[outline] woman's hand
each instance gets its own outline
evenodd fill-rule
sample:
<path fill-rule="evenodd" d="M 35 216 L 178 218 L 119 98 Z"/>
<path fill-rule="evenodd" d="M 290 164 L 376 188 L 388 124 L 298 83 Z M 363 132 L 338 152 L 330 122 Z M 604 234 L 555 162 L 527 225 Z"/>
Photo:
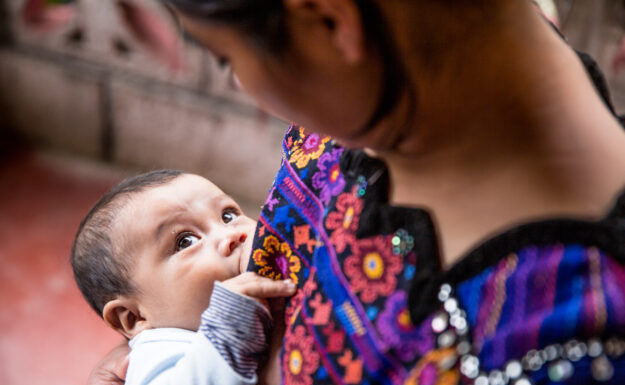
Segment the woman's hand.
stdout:
<path fill-rule="evenodd" d="M 126 374 L 128 367 L 128 354 L 131 352 L 126 339 L 110 351 L 96 366 L 91 373 L 88 380 L 87 385 L 123 385 L 125 380 Z"/>

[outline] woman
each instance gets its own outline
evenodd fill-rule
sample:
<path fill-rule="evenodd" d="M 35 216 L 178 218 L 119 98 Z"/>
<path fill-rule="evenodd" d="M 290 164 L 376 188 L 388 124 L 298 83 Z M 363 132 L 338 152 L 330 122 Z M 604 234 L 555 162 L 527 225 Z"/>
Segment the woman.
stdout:
<path fill-rule="evenodd" d="M 269 111 L 297 122 L 311 131 L 331 135 L 342 146 L 293 126 L 285 140 L 285 163 L 264 208 L 253 257 L 258 272 L 276 276 L 294 274 L 302 289 L 288 306 L 283 355 L 270 363 L 269 370 L 279 367 L 286 383 L 473 383 L 477 384 L 618 383 L 625 381 L 625 329 L 623 223 L 625 212 L 617 200 L 625 182 L 625 136 L 621 128 L 595 91 L 578 58 L 526 0 L 277 0 L 172 0 L 186 29 L 205 47 L 230 63 L 244 89 Z M 338 166 L 341 172 L 316 178 L 315 174 Z M 342 176 L 341 188 L 327 189 Z M 367 154 L 349 149 L 368 148 Z"/>

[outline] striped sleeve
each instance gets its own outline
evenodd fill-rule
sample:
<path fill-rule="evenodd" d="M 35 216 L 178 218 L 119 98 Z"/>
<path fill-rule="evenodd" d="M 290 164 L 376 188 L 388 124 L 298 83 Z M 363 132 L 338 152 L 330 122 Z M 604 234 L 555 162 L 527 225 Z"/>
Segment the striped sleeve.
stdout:
<path fill-rule="evenodd" d="M 268 348 L 269 334 L 272 327 L 272 321 L 268 310 L 262 305 L 252 298 L 230 291 L 218 282 L 215 282 L 209 306 L 202 315 L 201 324 L 198 331 L 206 337 L 225 360 L 237 373 L 246 378 L 250 378 L 255 375 L 262 360 L 266 359 L 266 352 Z"/>

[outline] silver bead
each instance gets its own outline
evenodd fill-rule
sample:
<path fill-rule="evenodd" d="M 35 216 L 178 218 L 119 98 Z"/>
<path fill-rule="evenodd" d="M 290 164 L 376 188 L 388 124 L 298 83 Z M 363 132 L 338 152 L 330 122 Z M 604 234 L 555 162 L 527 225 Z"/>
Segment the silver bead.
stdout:
<path fill-rule="evenodd" d="M 449 323 L 449 318 L 448 314 L 442 311 L 439 311 L 433 318 L 431 322 L 431 326 L 433 331 L 436 333 L 441 333 L 446 330 L 448 329 Z"/>
<path fill-rule="evenodd" d="M 606 354 L 610 356 L 615 358 L 621 356 L 625 351 L 625 342 L 619 339 L 613 337 L 605 342 L 604 347 Z"/>
<path fill-rule="evenodd" d="M 488 377 L 484 374 L 480 374 L 476 379 L 475 378 L 474 385 L 490 385 Z"/>
<path fill-rule="evenodd" d="M 523 359 L 522 357 L 522 362 L 524 369 L 529 370 L 536 371 L 540 369 L 544 363 L 540 353 L 536 350 L 531 350 L 524 355 Z"/>
<path fill-rule="evenodd" d="M 475 379 L 479 373 L 479 358 L 473 355 L 469 354 L 470 355 L 465 355 L 461 357 L 460 372 L 465 376 L 471 379 Z"/>
<path fill-rule="evenodd" d="M 590 357 L 595 358 L 599 356 L 603 353 L 603 346 L 601 342 L 597 339 L 592 339 L 588 341 L 588 354 Z"/>
<path fill-rule="evenodd" d="M 549 345 L 544 348 L 543 350 L 545 354 L 546 361 L 552 361 L 561 356 L 562 348 L 559 344 L 552 344 L 554 345 Z"/>
<path fill-rule="evenodd" d="M 439 335 L 437 339 L 437 343 L 439 348 L 447 348 L 453 346 L 456 341 L 456 334 L 451 330 L 447 330 Z"/>
<path fill-rule="evenodd" d="M 507 363 L 505 368 L 505 372 L 508 377 L 513 380 L 518 378 L 522 375 L 523 369 L 521 363 L 517 360 L 512 360 Z"/>
<path fill-rule="evenodd" d="M 458 308 L 458 303 L 456 299 L 454 298 L 448 298 L 444 303 L 444 308 L 448 313 L 452 313 L 456 311 Z"/>
<path fill-rule="evenodd" d="M 567 358 L 575 363 L 585 356 L 587 352 L 587 348 L 585 343 L 576 341 L 577 340 L 571 340 L 564 345 L 564 350 Z"/>
<path fill-rule="evenodd" d="M 533 385 L 529 378 L 525 377 L 522 377 L 518 379 L 512 384 L 515 385 Z"/>
<path fill-rule="evenodd" d="M 489 381 L 490 385 L 506 385 L 508 381 L 507 375 L 501 371 L 499 370 L 494 370 L 489 373 Z"/>
<path fill-rule="evenodd" d="M 573 374 L 574 368 L 571 362 L 565 359 L 561 359 L 554 362 L 549 366 L 548 371 L 548 375 L 551 381 L 556 382 L 560 382 L 565 381 L 570 378 Z"/>
<path fill-rule="evenodd" d="M 450 319 L 450 323 L 453 327 L 457 329 L 462 330 L 466 329 L 468 325 L 467 324 L 466 318 L 465 318 L 460 314 L 459 314 L 452 316 Z"/>
<path fill-rule="evenodd" d="M 438 299 L 442 302 L 444 302 L 450 297 L 452 290 L 451 286 L 448 284 L 442 284 L 440 288 L 438 295 Z"/>
<path fill-rule="evenodd" d="M 606 341 L 605 342 L 604 346 L 605 352 L 606 354 L 612 357 L 618 357 L 618 350 L 616 338 L 611 338 Z"/>
<path fill-rule="evenodd" d="M 591 369 L 593 378 L 598 381 L 603 382 L 608 381 L 613 378 L 614 372 L 614 368 L 612 364 L 609 360 L 604 354 L 592 360 Z"/>
<path fill-rule="evenodd" d="M 471 350 L 471 346 L 469 342 L 467 341 L 463 341 L 459 343 L 456 348 L 457 353 L 462 356 L 468 354 Z"/>

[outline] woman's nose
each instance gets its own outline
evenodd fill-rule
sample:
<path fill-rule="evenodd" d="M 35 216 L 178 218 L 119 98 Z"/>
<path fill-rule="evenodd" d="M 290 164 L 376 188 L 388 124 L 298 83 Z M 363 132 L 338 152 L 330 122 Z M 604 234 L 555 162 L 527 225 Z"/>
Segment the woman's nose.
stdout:
<path fill-rule="evenodd" d="M 221 256 L 230 256 L 237 247 L 245 242 L 247 238 L 247 233 L 240 231 L 230 231 L 225 233 L 223 237 L 220 241 L 218 246 L 218 250 Z"/>

